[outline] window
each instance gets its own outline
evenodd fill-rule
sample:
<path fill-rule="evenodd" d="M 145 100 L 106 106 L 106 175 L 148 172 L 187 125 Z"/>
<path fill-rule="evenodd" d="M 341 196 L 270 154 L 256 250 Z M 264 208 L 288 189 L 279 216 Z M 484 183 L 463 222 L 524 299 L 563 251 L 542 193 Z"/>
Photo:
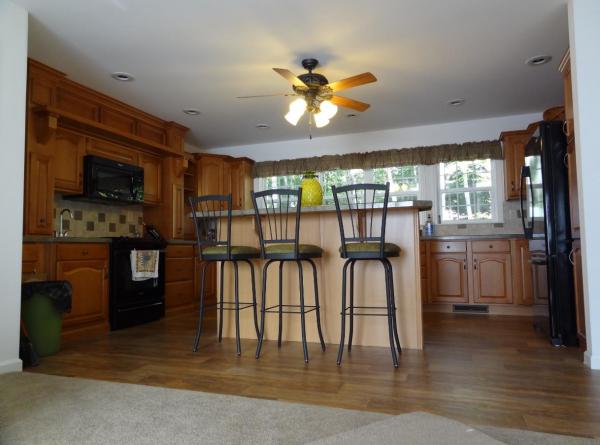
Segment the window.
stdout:
<path fill-rule="evenodd" d="M 372 174 L 373 182 L 381 184 L 390 183 L 390 202 L 410 200 L 417 200 L 419 192 L 419 166 L 402 166 L 400 167 L 376 168 L 372 170 Z"/>
<path fill-rule="evenodd" d="M 491 220 L 496 219 L 495 210 L 493 203 L 493 174 L 492 163 L 490 159 L 482 160 L 439 163 L 439 208 L 440 222 Z"/>
<path fill-rule="evenodd" d="M 299 187 L 302 179 L 302 175 L 290 175 L 286 176 L 275 176 L 271 177 L 263 178 L 263 187 L 260 188 L 260 190 L 264 190 L 282 188 L 287 188 L 294 189 Z"/>
<path fill-rule="evenodd" d="M 324 194 L 323 204 L 329 205 L 334 203 L 334 201 L 331 186 L 333 185 L 337 186 L 348 185 L 367 182 L 365 175 L 365 171 L 361 169 L 350 169 L 348 170 L 333 170 L 318 173 L 319 180 L 323 188 L 323 196 Z"/>

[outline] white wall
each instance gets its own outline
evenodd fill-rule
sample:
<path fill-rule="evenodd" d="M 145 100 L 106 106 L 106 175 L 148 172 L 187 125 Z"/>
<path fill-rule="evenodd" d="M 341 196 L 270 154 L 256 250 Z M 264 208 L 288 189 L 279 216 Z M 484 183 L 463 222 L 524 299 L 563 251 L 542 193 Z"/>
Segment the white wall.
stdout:
<path fill-rule="evenodd" d="M 408 148 L 412 147 L 497 139 L 501 131 L 525 129 L 530 123 L 541 119 L 541 113 L 534 113 L 476 120 L 387 130 L 380 131 L 340 135 L 325 137 L 316 137 L 312 140 L 305 139 L 283 141 L 259 144 L 215 148 L 206 151 L 210 153 L 237 156 L 246 156 L 257 161 L 275 160 L 358 152 L 363 152 L 396 148 Z M 188 146 L 189 151 L 197 151 L 192 148 Z"/>
<path fill-rule="evenodd" d="M 600 201 L 597 196 L 600 189 L 600 176 L 597 169 L 600 164 L 600 148 L 597 131 L 600 120 L 600 88 L 598 83 L 600 79 L 600 0 L 570 0 L 569 5 L 569 22 L 571 61 L 574 103 L 575 135 L 577 146 L 577 169 L 580 204 L 580 214 L 582 245 L 587 340 L 586 363 L 594 369 L 600 369 L 600 273 L 600 217 Z"/>
<path fill-rule="evenodd" d="M 21 370 L 21 362 L 18 356 L 20 309 L 21 263 L 23 212 L 24 165 L 26 101 L 27 55 L 28 17 L 27 11 L 5 0 L 0 0 L 0 169 L 0 212 L 2 219 L 0 234 L 0 373 Z"/>

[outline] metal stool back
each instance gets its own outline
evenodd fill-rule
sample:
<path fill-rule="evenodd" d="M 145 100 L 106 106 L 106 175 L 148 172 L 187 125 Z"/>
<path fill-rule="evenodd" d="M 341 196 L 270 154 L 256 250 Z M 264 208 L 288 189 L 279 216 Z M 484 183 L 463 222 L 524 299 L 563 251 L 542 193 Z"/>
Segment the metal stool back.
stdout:
<path fill-rule="evenodd" d="M 224 246 L 227 259 L 231 259 L 231 228 L 232 206 L 232 197 L 230 193 L 229 195 L 209 195 L 194 197 L 188 197 L 189 205 L 192 210 L 192 215 L 195 227 L 196 238 L 199 252 L 199 259 L 203 259 L 203 251 L 208 247 Z M 227 213 L 225 228 L 222 227 L 222 212 L 224 208 Z"/>
<path fill-rule="evenodd" d="M 341 243 L 340 250 L 341 257 L 346 259 L 343 267 L 342 288 L 341 335 L 337 364 L 341 364 L 344 348 L 346 316 L 350 316 L 348 350 L 352 348 L 354 316 L 387 316 L 391 354 L 394 367 L 398 367 L 397 355 L 401 350 L 397 327 L 392 265 L 388 258 L 400 256 L 400 249 L 397 245 L 385 242 L 386 223 L 389 198 L 389 182 L 384 185 L 378 184 L 360 184 L 337 187 L 333 186 L 332 189 L 339 226 Z M 386 300 L 386 306 L 354 306 L 354 273 L 355 263 L 361 260 L 377 260 L 383 265 L 385 274 Z M 350 281 L 349 306 L 346 305 L 347 271 L 350 266 Z M 385 309 L 385 313 L 377 312 L 378 309 Z M 355 313 L 356 308 L 359 312 Z"/>

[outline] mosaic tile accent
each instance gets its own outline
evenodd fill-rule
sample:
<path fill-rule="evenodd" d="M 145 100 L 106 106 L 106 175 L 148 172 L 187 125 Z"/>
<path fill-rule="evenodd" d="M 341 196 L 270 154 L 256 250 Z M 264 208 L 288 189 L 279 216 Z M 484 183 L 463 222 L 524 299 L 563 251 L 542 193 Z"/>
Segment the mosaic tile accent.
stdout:
<path fill-rule="evenodd" d="M 126 207 L 83 202 L 63 199 L 61 194 L 56 193 L 54 201 L 56 215 L 56 209 L 61 209 L 66 208 L 72 211 L 74 217 L 70 220 L 66 214 L 63 223 L 63 229 L 69 231 L 69 236 L 76 237 L 101 237 L 130 236 L 136 233 L 143 233 L 143 207 L 135 205 Z M 58 232 L 59 224 L 59 219 L 57 214 L 54 219 L 54 228 Z"/>

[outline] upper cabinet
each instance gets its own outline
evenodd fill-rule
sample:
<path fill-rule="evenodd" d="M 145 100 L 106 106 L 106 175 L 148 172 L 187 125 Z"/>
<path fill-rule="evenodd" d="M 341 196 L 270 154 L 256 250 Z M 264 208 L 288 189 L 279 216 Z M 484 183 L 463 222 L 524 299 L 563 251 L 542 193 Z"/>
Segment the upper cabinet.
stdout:
<path fill-rule="evenodd" d="M 148 204 L 156 204 L 161 202 L 162 196 L 162 159 L 158 156 L 147 154 L 145 153 L 140 155 L 140 165 L 144 170 L 144 202 Z"/>
<path fill-rule="evenodd" d="M 55 134 L 54 151 L 55 181 L 55 191 L 74 193 L 82 193 L 83 181 L 83 158 L 86 148 L 86 139 L 83 135 L 63 129 L 58 129 Z"/>
<path fill-rule="evenodd" d="M 530 130 L 523 130 L 519 131 L 508 131 L 504 132 L 499 136 L 502 143 L 504 155 L 505 193 L 506 200 L 519 199 L 521 190 L 521 170 L 524 165 L 525 159 L 525 146 L 531 135 Z"/>
<path fill-rule="evenodd" d="M 53 198 L 54 174 L 53 161 L 51 156 L 45 154 L 32 152 L 28 156 L 27 160 L 25 184 L 25 231 L 27 234 L 44 235 L 52 235 L 53 231 Z"/>
<path fill-rule="evenodd" d="M 574 118 L 573 107 L 572 84 L 571 76 L 570 53 L 568 50 L 559 67 L 560 70 L 563 76 L 563 82 L 564 98 L 565 102 L 564 106 L 565 122 L 565 133 L 570 142 L 574 137 Z"/>

